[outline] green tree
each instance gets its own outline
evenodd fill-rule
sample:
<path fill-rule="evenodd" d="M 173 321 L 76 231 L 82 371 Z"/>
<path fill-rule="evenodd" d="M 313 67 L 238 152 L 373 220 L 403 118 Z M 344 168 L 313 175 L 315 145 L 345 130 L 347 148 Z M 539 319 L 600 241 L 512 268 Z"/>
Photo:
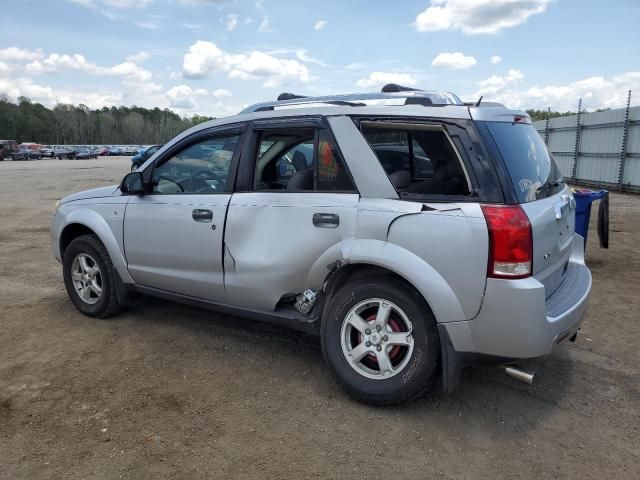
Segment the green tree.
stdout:
<path fill-rule="evenodd" d="M 136 106 L 128 107 L 104 107 L 98 110 L 92 110 L 85 105 L 56 104 L 51 110 L 39 103 L 33 103 L 28 97 L 19 97 L 17 103 L 11 103 L 6 95 L 0 95 L 0 139 L 12 139 L 18 142 L 34 142 L 44 144 L 151 144 L 164 143 L 188 128 L 212 118 L 195 114 L 191 118 L 181 117 L 171 110 L 158 108 L 148 109 Z"/>

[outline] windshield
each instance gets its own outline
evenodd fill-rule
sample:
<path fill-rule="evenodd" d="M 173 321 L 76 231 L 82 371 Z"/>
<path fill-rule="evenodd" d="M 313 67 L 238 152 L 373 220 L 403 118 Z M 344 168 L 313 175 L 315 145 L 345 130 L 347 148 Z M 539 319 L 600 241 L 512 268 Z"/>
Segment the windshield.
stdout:
<path fill-rule="evenodd" d="M 547 197 L 562 190 L 564 181 L 555 163 L 541 137 L 532 125 L 526 124 L 499 122 L 486 122 L 487 127 L 500 152 L 514 187 L 519 202 L 524 203 Z"/>

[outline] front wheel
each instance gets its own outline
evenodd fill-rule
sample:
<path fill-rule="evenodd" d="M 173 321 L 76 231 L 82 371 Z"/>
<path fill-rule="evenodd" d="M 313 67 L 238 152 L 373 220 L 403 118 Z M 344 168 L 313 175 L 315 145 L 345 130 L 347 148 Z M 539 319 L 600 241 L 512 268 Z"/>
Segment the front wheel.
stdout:
<path fill-rule="evenodd" d="M 73 240 L 65 250 L 63 261 L 63 273 L 66 290 L 73 304 L 84 314 L 92 317 L 105 318 L 113 315 L 121 309 L 117 294 L 115 272 L 113 265 L 106 249 L 100 240 L 94 235 L 82 235 Z"/>
<path fill-rule="evenodd" d="M 394 278 L 365 277 L 364 279 L 354 280 L 344 286 L 332 297 L 323 317 L 321 332 L 324 358 L 339 384 L 356 399 L 373 405 L 387 405 L 403 403 L 421 396 L 431 389 L 438 374 L 440 353 L 439 340 L 434 317 L 424 299 L 410 286 Z"/>

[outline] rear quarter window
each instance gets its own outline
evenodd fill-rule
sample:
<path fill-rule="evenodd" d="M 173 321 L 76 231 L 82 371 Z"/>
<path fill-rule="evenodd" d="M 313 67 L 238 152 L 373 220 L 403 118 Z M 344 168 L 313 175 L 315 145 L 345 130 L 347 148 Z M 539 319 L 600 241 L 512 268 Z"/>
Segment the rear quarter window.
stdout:
<path fill-rule="evenodd" d="M 396 190 L 404 198 L 430 196 L 448 196 L 465 197 L 471 194 L 470 184 L 462 163 L 454 146 L 442 128 L 418 124 L 410 124 L 376 121 L 363 121 L 361 125 L 361 131 Z"/>

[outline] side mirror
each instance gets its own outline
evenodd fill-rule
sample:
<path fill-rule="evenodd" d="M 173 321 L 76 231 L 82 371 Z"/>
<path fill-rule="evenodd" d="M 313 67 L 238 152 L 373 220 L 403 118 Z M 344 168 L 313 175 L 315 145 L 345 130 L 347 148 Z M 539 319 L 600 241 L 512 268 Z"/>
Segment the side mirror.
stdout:
<path fill-rule="evenodd" d="M 143 175 L 142 172 L 136 172 L 132 172 L 126 175 L 122 181 L 120 187 L 122 194 L 129 195 L 144 195 L 145 192 L 144 187 Z"/>

